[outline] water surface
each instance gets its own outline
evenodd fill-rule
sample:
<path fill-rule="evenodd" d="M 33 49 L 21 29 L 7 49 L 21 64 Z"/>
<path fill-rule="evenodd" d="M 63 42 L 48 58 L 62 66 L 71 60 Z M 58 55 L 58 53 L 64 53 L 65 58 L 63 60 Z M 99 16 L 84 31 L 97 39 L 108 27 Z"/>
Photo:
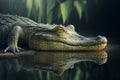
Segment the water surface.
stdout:
<path fill-rule="evenodd" d="M 120 61 L 119 46 L 117 45 L 115 45 L 111 44 L 113 45 L 108 45 L 108 46 L 105 51 L 91 52 L 38 52 L 33 55 L 31 54 L 30 56 L 26 55 L 20 55 L 19 59 L 18 56 L 14 57 L 12 57 L 12 55 L 8 57 L 3 57 L 5 56 L 0 57 L 0 80 L 119 80 L 120 78 Z M 25 53 L 35 53 L 33 52 L 29 52 L 29 51 Z"/>

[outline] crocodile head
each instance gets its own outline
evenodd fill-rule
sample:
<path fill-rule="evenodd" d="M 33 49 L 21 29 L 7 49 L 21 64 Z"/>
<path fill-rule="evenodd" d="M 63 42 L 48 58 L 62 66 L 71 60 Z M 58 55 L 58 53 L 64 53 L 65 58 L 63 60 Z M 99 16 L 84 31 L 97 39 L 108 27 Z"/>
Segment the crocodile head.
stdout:
<path fill-rule="evenodd" d="M 29 47 L 33 49 L 40 50 L 69 50 L 67 51 L 72 50 L 72 51 L 81 50 L 101 50 L 105 48 L 107 44 L 107 40 L 106 37 L 102 36 L 92 37 L 85 37 L 81 35 L 80 35 L 75 31 L 75 27 L 73 25 L 69 25 L 66 27 L 65 27 L 61 25 L 54 25 L 50 26 L 50 24 L 48 27 L 44 27 L 42 28 L 38 27 L 34 29 L 35 33 L 30 37 L 29 42 Z"/>

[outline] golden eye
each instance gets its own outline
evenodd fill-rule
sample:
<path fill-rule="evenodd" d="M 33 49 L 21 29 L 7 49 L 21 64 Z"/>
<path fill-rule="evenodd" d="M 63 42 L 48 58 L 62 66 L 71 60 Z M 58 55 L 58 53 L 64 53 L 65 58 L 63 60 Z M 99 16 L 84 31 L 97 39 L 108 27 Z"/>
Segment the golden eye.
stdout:
<path fill-rule="evenodd" d="M 62 33 L 65 32 L 63 28 L 59 27 L 57 30 L 58 33 Z"/>

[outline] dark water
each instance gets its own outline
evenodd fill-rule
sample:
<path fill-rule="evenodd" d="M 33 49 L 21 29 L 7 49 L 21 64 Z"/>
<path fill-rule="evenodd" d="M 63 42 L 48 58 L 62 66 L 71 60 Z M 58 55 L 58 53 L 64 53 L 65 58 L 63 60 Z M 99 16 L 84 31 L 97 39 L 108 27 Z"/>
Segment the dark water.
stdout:
<path fill-rule="evenodd" d="M 107 46 L 106 51 L 92 52 L 37 52 L 36 55 L 26 56 L 21 57 L 17 58 L 1 59 L 0 60 L 0 80 L 120 80 L 120 62 L 119 45 L 115 45 L 111 44 L 113 45 L 108 45 L 108 48 Z"/>

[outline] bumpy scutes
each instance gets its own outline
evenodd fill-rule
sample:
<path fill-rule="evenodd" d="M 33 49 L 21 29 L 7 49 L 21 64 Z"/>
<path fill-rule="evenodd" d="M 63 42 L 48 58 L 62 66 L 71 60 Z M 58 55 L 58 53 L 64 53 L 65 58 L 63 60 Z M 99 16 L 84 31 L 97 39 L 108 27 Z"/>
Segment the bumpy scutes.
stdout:
<path fill-rule="evenodd" d="M 25 43 L 27 47 L 36 50 L 58 50 L 69 51 L 88 50 L 101 50 L 105 48 L 107 44 L 107 38 L 103 36 L 91 37 L 87 37 L 80 35 L 75 31 L 75 27 L 72 25 L 65 26 L 61 25 L 55 25 L 43 24 L 39 24 L 36 22 L 30 19 L 24 17 L 11 15 L 6 15 L 0 14 L 0 44 L 6 44 L 8 45 L 6 49 L 3 51 L 7 52 L 9 50 L 13 51 L 15 53 L 19 51 L 18 43 L 20 43 L 20 45 Z"/>

